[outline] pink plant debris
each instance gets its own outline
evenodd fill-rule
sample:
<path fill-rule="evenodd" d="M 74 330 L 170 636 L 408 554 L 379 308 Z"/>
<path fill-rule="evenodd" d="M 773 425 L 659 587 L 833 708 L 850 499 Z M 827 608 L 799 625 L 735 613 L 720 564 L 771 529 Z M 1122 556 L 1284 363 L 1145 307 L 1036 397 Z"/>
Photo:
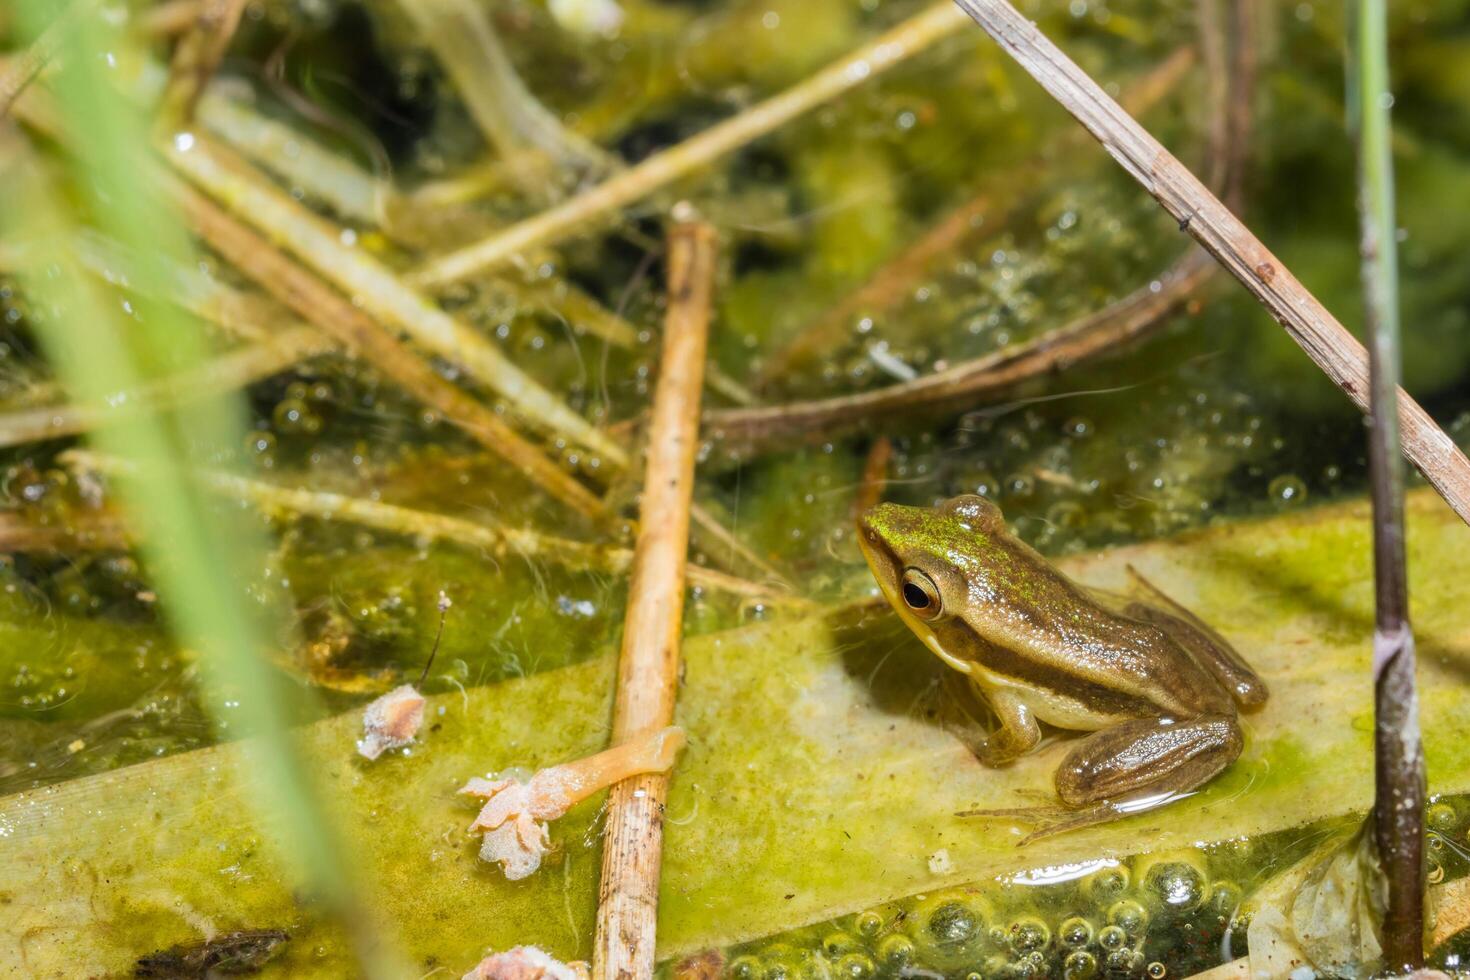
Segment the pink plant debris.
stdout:
<path fill-rule="evenodd" d="M 508 880 L 521 880 L 537 870 L 549 846 L 547 822 L 563 816 L 571 807 L 606 787 L 635 775 L 668 771 L 686 740 L 682 728 L 670 727 L 635 738 L 590 757 L 540 770 L 527 780 L 501 777 L 471 778 L 459 792 L 487 800 L 469 831 L 485 833 L 479 854 L 485 862 L 500 863 Z"/>
<path fill-rule="evenodd" d="M 364 736 L 356 742 L 358 752 L 367 759 L 374 760 L 385 751 L 402 747 L 412 742 L 422 724 L 426 702 L 413 685 L 405 684 L 383 695 L 368 705 L 363 714 Z"/>
<path fill-rule="evenodd" d="M 589 980 L 590 969 L 587 963 L 580 961 L 563 963 L 536 946 L 519 946 L 504 952 L 492 954 L 463 976 L 462 980 Z"/>

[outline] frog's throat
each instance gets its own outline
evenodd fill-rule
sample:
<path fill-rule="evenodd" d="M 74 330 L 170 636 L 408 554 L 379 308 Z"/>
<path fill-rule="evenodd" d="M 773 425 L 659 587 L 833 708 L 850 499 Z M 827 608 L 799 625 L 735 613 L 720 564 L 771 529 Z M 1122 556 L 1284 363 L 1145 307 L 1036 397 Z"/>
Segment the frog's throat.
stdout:
<path fill-rule="evenodd" d="M 975 666 L 973 662 L 955 657 L 944 649 L 933 629 L 910 612 L 898 593 L 896 585 L 897 578 L 884 573 L 893 563 L 889 561 L 885 562 L 859 534 L 858 544 L 874 578 L 891 607 L 910 630 L 916 636 L 945 664 L 962 674 L 971 675 Z"/>

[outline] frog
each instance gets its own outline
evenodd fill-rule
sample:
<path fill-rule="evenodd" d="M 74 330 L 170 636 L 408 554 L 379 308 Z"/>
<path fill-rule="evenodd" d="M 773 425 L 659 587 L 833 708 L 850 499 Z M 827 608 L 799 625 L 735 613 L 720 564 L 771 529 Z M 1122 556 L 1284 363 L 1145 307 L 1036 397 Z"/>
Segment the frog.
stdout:
<path fill-rule="evenodd" d="M 998 505 L 988 497 L 962 494 L 930 508 L 881 503 L 857 517 L 857 540 L 881 592 L 905 624 L 995 716 L 990 731 L 962 727 L 956 732 L 983 765 L 1004 767 L 1039 747 L 1043 726 L 1082 734 L 1053 772 L 1057 803 L 1004 810 L 970 810 L 963 815 L 1018 816 L 1052 820 L 1023 840 L 1112 819 L 1189 795 L 1236 761 L 1245 746 L 1239 714 L 1260 709 L 1270 696 L 1265 682 L 1218 632 L 1129 568 L 1136 594 L 1118 594 L 1077 584 L 1011 531 Z"/>

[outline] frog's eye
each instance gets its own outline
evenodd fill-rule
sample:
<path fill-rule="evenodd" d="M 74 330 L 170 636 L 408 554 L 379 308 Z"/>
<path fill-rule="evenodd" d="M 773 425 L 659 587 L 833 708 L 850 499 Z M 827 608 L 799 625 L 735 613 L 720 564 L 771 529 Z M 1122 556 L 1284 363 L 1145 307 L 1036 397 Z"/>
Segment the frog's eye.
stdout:
<path fill-rule="evenodd" d="M 928 575 L 916 568 L 907 568 L 904 573 L 901 585 L 901 591 L 904 602 L 908 609 L 921 619 L 930 620 L 937 618 L 942 613 L 942 601 L 938 588 Z"/>

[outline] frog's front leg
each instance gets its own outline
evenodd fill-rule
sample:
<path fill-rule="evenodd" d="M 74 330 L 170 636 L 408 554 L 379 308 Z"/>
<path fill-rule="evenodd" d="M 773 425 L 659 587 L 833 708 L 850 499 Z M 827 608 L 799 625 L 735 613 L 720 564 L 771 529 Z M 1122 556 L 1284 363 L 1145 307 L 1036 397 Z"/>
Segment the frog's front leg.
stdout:
<path fill-rule="evenodd" d="M 952 676 L 951 689 L 968 687 L 969 691 L 962 692 L 967 696 L 972 695 L 990 706 L 999 724 L 994 731 L 983 732 L 976 726 L 948 726 L 948 730 L 963 742 L 970 751 L 986 766 L 999 767 L 1009 764 L 1035 747 L 1040 740 L 1041 734 L 1038 723 L 1028 707 L 1012 694 L 1002 689 L 993 690 L 982 687 L 971 678 L 956 672 Z M 961 678 L 970 681 L 967 685 L 959 684 Z"/>
<path fill-rule="evenodd" d="M 1074 808 L 1103 803 L 1115 805 L 1145 793 L 1184 793 L 1201 786 L 1233 762 L 1244 747 L 1241 730 L 1233 717 L 1216 716 L 1172 722 L 1159 719 L 1133 719 L 1087 736 L 1068 754 L 1054 776 L 1057 794 L 1065 804 Z"/>

